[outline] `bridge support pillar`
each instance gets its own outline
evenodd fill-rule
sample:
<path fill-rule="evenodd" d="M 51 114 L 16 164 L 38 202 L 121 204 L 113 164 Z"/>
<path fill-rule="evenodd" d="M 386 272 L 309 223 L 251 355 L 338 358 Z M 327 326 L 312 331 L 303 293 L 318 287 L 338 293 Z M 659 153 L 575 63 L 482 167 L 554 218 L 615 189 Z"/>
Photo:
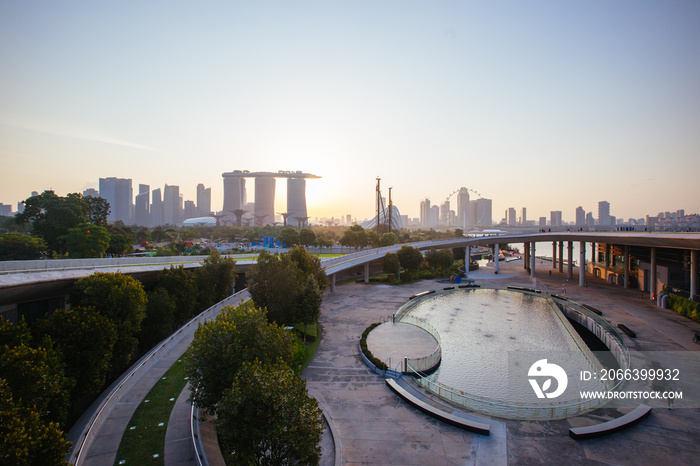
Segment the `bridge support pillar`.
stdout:
<path fill-rule="evenodd" d="M 580 247 L 579 256 L 579 286 L 584 287 L 585 285 L 585 248 L 586 242 L 580 242 L 579 247 Z"/>
<path fill-rule="evenodd" d="M 572 280 L 573 276 L 573 244 L 570 240 L 568 243 L 568 265 L 567 278 Z"/>
<path fill-rule="evenodd" d="M 465 260 L 464 258 L 465 265 L 465 276 L 468 276 L 469 271 L 470 257 L 471 253 L 470 251 L 471 249 L 469 245 L 465 245 Z"/>
<path fill-rule="evenodd" d="M 559 245 L 559 272 L 563 274 L 563 269 L 564 259 L 563 252 L 564 242 L 560 240 Z"/>
<path fill-rule="evenodd" d="M 530 261 L 530 243 L 525 242 L 523 246 L 524 250 L 524 255 L 523 268 L 526 269 L 529 267 Z"/>
<path fill-rule="evenodd" d="M 330 279 L 330 290 L 331 292 L 335 292 L 336 290 L 336 274 L 331 274 Z"/>
<path fill-rule="evenodd" d="M 370 263 L 368 262 L 364 264 L 364 283 L 369 283 L 370 271 Z"/>
<path fill-rule="evenodd" d="M 698 293 L 698 267 L 699 255 L 700 255 L 698 250 L 691 250 L 690 278 L 690 299 L 692 300 Z"/>
<path fill-rule="evenodd" d="M 531 268 L 530 273 L 531 277 L 535 277 L 535 273 L 536 253 L 536 243 L 532 241 L 531 245 L 530 250 L 531 248 L 530 255 L 530 266 Z"/>
<path fill-rule="evenodd" d="M 625 245 L 624 248 L 624 287 L 626 290 L 629 286 L 630 261 L 630 256 L 629 245 Z"/>
<path fill-rule="evenodd" d="M 656 266 L 657 262 L 656 253 L 656 248 L 651 247 L 651 257 L 650 264 L 651 268 L 650 287 L 650 299 L 655 300 L 657 292 L 657 275 Z"/>
<path fill-rule="evenodd" d="M 555 240 L 552 244 L 552 268 L 555 269 L 557 268 L 557 243 Z"/>
<path fill-rule="evenodd" d="M 494 258 L 495 274 L 498 274 L 499 270 L 499 244 L 495 242 L 494 249 Z"/>

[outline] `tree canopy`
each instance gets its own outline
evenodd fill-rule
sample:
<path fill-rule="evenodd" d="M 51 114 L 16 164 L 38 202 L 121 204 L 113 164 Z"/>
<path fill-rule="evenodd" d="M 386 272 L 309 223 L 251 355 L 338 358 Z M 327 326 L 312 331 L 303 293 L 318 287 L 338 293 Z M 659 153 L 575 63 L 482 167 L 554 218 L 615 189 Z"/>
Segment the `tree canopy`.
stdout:
<path fill-rule="evenodd" d="M 270 364 L 280 362 L 292 368 L 299 362 L 297 340 L 292 333 L 273 323 L 268 322 L 264 311 L 257 308 L 249 301 L 235 308 L 231 307 L 224 308 L 214 321 L 205 322 L 195 333 L 194 339 L 186 356 L 187 369 L 192 390 L 191 398 L 197 406 L 211 412 L 216 412 L 218 403 L 232 384 L 243 363 L 257 361 L 261 363 Z"/>
<path fill-rule="evenodd" d="M 0 235 L 0 260 L 27 260 L 40 259 L 42 252 L 46 250 L 46 244 L 41 237 L 35 237 L 16 232 L 11 232 Z"/>

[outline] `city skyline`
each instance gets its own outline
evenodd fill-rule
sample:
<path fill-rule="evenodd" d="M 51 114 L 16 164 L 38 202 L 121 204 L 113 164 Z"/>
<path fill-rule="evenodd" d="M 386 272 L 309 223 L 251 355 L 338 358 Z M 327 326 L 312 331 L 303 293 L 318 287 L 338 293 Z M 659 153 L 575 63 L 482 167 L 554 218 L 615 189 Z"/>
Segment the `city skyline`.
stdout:
<path fill-rule="evenodd" d="M 179 185 L 184 199 L 196 200 L 198 183 L 211 188 L 211 210 L 222 210 L 223 194 L 222 172 L 240 169 L 271 171 L 293 169 L 318 174 L 324 178 L 307 184 L 307 211 L 311 217 L 374 217 L 375 177 L 392 188 L 393 201 L 405 216 L 419 218 L 419 202 L 428 197 L 435 206 L 460 187 L 473 189 L 492 201 L 495 223 L 508 208 L 527 208 L 528 219 L 549 218 L 552 211 L 562 211 L 565 223 L 574 221 L 577 206 L 594 213 L 600 200 L 607 199 L 616 218 L 638 218 L 666 211 L 700 212 L 700 137 L 697 130 L 700 107 L 700 5 L 696 2 L 566 2 L 505 3 L 494 5 L 464 2 L 421 3 L 408 1 L 400 4 L 360 2 L 333 5 L 316 2 L 258 5 L 211 2 L 197 6 L 159 2 L 137 3 L 44 4 L 40 9 L 24 2 L 0 3 L 0 58 L 5 65 L 0 80 L 0 203 L 14 205 L 34 192 L 52 188 L 61 195 L 97 187 L 100 177 L 127 178 L 151 186 Z M 286 183 L 277 186 L 276 205 L 285 206 Z"/>

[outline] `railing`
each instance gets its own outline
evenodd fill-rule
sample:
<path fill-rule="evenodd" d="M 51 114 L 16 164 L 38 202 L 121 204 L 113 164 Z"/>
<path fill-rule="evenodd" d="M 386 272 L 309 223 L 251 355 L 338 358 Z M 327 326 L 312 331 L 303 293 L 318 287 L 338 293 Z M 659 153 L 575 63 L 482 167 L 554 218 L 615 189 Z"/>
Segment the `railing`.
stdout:
<path fill-rule="evenodd" d="M 394 322 L 412 325 L 421 328 L 434 337 L 437 342 L 437 347 L 430 355 L 418 358 L 406 358 L 406 363 L 405 372 L 411 372 L 421 374 L 435 369 L 441 360 L 441 342 L 439 332 L 425 320 L 405 314 L 394 318 Z"/>

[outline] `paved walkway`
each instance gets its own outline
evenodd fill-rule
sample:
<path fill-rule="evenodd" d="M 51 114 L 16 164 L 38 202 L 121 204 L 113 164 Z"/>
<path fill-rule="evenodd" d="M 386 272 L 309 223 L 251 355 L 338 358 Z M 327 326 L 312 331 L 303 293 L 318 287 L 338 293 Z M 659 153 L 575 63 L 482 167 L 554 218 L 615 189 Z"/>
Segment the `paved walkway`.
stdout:
<path fill-rule="evenodd" d="M 429 280 L 410 285 L 396 286 L 351 283 L 338 286 L 336 293 L 326 293 L 320 322 L 323 327 L 323 339 L 315 356 L 305 373 L 310 393 L 322 402 L 339 438 L 343 464 L 560 464 L 564 463 L 595 464 L 657 464 L 673 460 L 674 464 L 697 464 L 699 454 L 700 410 L 657 409 L 643 422 L 632 428 L 605 438 L 576 441 L 567 436 L 569 427 L 600 422 L 620 416 L 623 412 L 612 408 L 604 408 L 577 418 L 558 421 L 508 421 L 487 419 L 492 426 L 492 436 L 484 437 L 442 424 L 404 403 L 386 387 L 382 378 L 369 370 L 359 356 L 359 337 L 368 325 L 390 315 L 413 294 L 430 289 L 441 289 L 445 285 Z M 663 350 L 698 351 L 700 347 L 692 343 L 693 331 L 700 331 L 700 325 L 669 311 L 658 308 L 638 291 L 626 290 L 590 278 L 588 288 L 579 287 L 576 273 L 572 281 L 566 283 L 566 275 L 554 270 L 551 276 L 545 262 L 534 279 L 522 269 L 522 260 L 505 264 L 501 261 L 499 274 L 494 276 L 492 263 L 468 275 L 479 283 L 510 284 L 552 291 L 600 309 L 612 324 L 624 323 L 638 332 L 636 340 L 624 337 L 630 349 L 645 351 Z M 445 409 L 451 408 L 439 400 L 431 400 Z"/>

